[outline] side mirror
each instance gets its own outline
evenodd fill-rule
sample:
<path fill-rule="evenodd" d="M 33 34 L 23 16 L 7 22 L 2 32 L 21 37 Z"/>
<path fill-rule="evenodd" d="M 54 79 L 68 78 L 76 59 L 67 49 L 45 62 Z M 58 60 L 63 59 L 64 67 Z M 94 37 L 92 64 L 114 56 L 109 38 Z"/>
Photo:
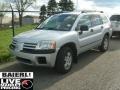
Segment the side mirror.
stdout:
<path fill-rule="evenodd" d="M 80 28 L 81 31 L 88 31 L 89 29 L 90 28 L 86 25 L 81 25 Z"/>

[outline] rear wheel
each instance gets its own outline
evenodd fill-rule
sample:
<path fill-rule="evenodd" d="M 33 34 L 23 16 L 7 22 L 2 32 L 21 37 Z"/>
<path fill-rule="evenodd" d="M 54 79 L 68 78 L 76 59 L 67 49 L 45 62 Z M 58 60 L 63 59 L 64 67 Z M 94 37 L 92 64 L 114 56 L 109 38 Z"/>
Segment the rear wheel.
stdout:
<path fill-rule="evenodd" d="M 107 35 L 105 35 L 102 42 L 101 46 L 99 48 L 100 51 L 103 52 L 107 51 L 109 47 L 109 36 Z"/>
<path fill-rule="evenodd" d="M 64 73 L 62 74 L 69 72 L 72 66 L 73 58 L 73 53 L 71 49 L 72 48 L 67 47 L 63 47 L 58 53 L 55 66 L 56 71 L 60 73 Z"/>

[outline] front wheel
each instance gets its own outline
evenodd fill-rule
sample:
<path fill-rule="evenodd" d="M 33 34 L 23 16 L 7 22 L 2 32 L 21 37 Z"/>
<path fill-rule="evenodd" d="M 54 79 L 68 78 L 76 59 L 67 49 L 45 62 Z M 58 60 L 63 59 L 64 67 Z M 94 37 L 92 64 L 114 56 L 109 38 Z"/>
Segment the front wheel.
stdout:
<path fill-rule="evenodd" d="M 99 46 L 99 50 L 102 52 L 104 52 L 108 50 L 109 46 L 109 36 L 107 35 L 105 35 L 101 44 L 101 46 Z"/>
<path fill-rule="evenodd" d="M 60 73 L 64 73 L 63 74 L 68 72 L 68 70 L 69 72 L 72 66 L 73 58 L 73 53 L 71 49 L 72 48 L 67 47 L 63 47 L 58 53 L 55 66 L 56 71 Z"/>

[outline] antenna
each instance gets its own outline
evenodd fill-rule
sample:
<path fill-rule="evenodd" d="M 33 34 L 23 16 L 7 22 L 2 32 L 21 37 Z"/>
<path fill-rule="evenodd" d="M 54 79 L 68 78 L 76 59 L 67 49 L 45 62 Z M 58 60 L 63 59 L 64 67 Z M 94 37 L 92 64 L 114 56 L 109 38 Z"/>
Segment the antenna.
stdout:
<path fill-rule="evenodd" d="M 78 9 L 78 0 L 76 0 L 76 12 Z"/>

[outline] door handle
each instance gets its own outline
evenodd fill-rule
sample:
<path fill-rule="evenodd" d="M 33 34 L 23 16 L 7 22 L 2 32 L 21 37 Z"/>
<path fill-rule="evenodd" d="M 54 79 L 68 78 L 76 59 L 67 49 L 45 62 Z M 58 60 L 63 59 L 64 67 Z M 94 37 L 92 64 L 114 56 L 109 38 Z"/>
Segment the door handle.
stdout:
<path fill-rule="evenodd" d="M 82 31 L 78 31 L 78 33 L 80 36 L 83 32 Z"/>
<path fill-rule="evenodd" d="M 90 32 L 94 32 L 93 28 L 92 30 L 91 28 Z"/>

